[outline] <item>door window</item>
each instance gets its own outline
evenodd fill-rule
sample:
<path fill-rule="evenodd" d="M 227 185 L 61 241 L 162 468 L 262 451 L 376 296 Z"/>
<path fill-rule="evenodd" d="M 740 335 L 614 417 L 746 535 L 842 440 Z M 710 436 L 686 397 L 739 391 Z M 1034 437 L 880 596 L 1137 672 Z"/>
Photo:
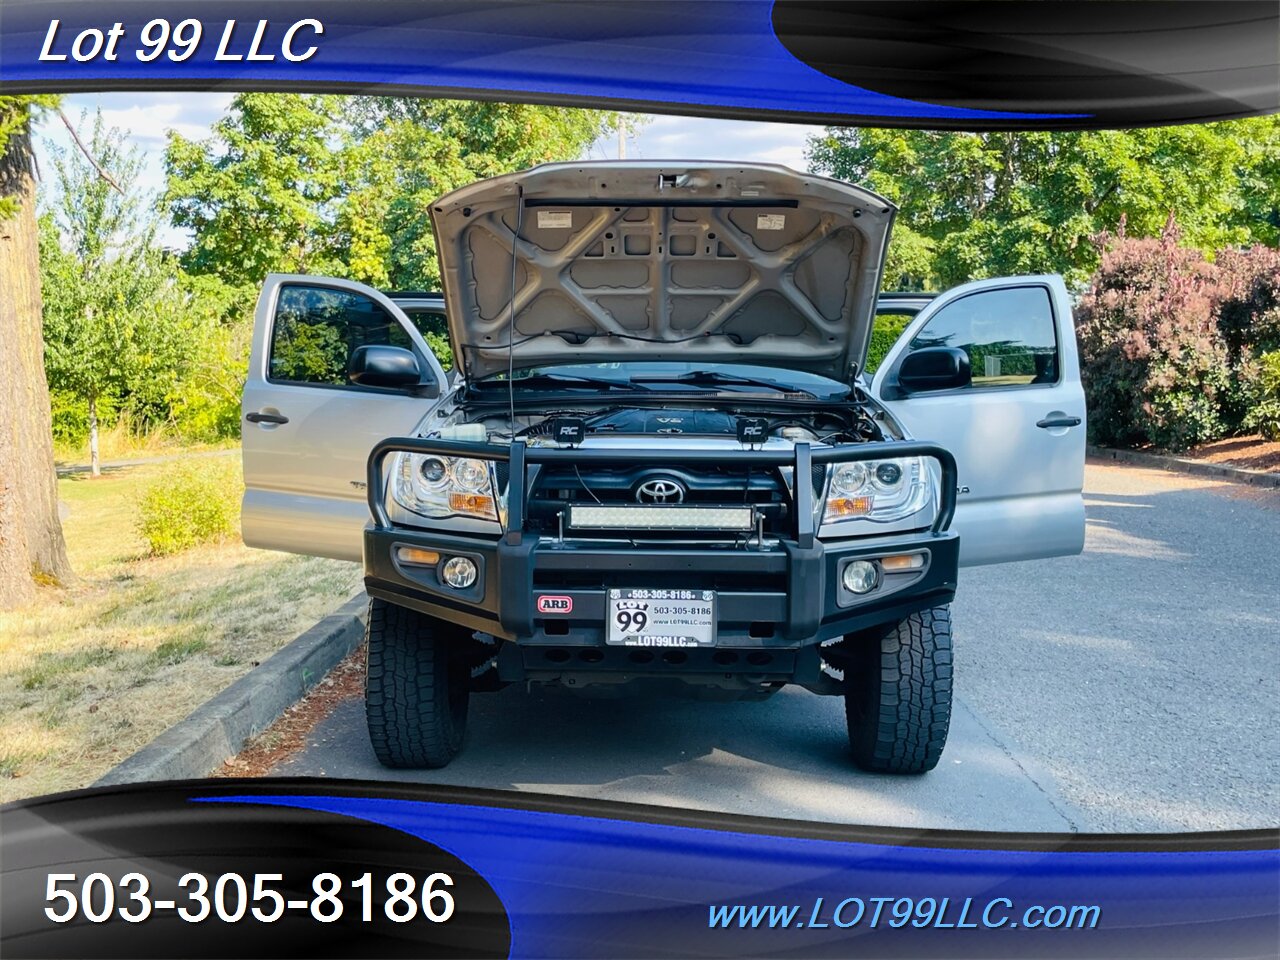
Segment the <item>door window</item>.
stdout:
<path fill-rule="evenodd" d="M 280 288 L 277 300 L 269 362 L 269 379 L 273 381 L 334 386 L 348 386 L 347 367 L 350 356 L 358 347 L 371 344 L 388 345 L 413 350 L 413 344 L 398 322 L 374 300 L 358 292 L 319 286 L 290 285 Z"/>
<path fill-rule="evenodd" d="M 973 388 L 1018 387 L 1052 384 L 1059 380 L 1059 364 L 1054 319 L 1048 290 L 1040 285 L 974 292 L 942 307 L 911 340 L 907 352 L 933 347 L 956 347 L 967 352 L 971 363 Z"/>
<path fill-rule="evenodd" d="M 894 306 L 877 308 L 875 315 L 864 371 L 869 376 L 873 375 L 889 352 L 918 313 L 918 310 Z"/>
<path fill-rule="evenodd" d="M 400 305 L 402 310 L 418 331 L 431 349 L 445 371 L 451 370 L 453 361 L 447 327 L 446 315 L 438 309 Z"/>

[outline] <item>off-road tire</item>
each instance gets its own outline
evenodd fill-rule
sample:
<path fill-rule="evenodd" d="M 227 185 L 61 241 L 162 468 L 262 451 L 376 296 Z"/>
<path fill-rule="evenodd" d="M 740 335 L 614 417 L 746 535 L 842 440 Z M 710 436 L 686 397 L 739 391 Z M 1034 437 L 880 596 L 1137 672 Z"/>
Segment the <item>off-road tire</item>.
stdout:
<path fill-rule="evenodd" d="M 470 632 L 457 626 L 378 599 L 371 599 L 366 630 L 366 667 L 365 690 L 366 716 L 370 740 L 378 760 L 387 767 L 405 769 L 438 768 L 446 766 L 460 751 L 465 733 L 470 687 L 470 669 L 467 657 Z"/>
<path fill-rule="evenodd" d="M 951 618 L 949 607 L 942 606 L 915 613 L 893 625 L 881 636 L 848 638 L 850 661 L 845 673 L 845 699 L 848 733 L 854 761 L 860 768 L 877 773 L 921 774 L 936 767 L 947 739 L 950 719 L 953 675 Z"/>

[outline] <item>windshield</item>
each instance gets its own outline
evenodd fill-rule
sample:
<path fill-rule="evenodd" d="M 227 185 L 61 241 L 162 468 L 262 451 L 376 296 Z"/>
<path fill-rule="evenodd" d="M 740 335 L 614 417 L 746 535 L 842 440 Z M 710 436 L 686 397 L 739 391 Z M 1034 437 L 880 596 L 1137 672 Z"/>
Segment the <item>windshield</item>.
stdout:
<path fill-rule="evenodd" d="M 574 380 L 582 380 L 581 386 L 589 386 L 591 381 L 603 381 L 623 387 L 632 386 L 638 389 L 670 391 L 731 390 L 750 392 L 773 389 L 783 392 L 804 392 L 821 399 L 840 399 L 850 394 L 850 386 L 816 374 L 762 365 L 681 361 L 631 361 L 619 362 L 552 364 L 519 369 L 514 372 L 513 380 L 518 390 L 521 380 L 544 377 L 565 379 L 570 387 Z M 506 373 L 498 373 L 476 382 L 477 387 L 507 381 Z"/>

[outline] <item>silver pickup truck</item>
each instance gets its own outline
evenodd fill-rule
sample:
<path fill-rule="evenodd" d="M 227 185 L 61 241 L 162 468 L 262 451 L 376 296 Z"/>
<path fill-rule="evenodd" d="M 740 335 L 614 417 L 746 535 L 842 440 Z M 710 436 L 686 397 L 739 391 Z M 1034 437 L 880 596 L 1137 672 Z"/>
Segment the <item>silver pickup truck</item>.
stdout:
<path fill-rule="evenodd" d="M 366 701 L 369 733 L 379 760 L 392 767 L 443 767 L 461 749 L 470 694 L 514 683 L 553 683 L 596 695 L 641 683 L 710 698 L 766 697 L 788 683 L 844 697 L 853 761 L 871 771 L 920 773 L 937 764 L 948 732 L 953 680 L 951 617 L 958 567 L 1078 553 L 1083 546 L 1084 405 L 1068 291 L 1056 275 L 981 280 L 932 296 L 878 299 L 894 205 L 860 187 L 760 163 L 595 162 L 547 165 L 463 187 L 431 205 L 444 294 L 391 297 L 350 280 L 273 274 L 262 289 L 244 398 L 244 539 L 249 545 L 363 562 L 369 603 Z M 863 370 L 877 310 L 916 314 L 872 375 Z M 426 342 L 447 328 L 455 369 L 447 376 Z"/>

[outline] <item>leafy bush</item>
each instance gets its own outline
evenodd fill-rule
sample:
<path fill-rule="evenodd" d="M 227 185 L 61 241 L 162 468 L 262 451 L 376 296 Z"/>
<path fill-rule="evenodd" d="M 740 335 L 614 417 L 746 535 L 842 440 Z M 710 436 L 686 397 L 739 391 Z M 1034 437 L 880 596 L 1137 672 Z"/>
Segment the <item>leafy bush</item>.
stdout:
<path fill-rule="evenodd" d="M 1260 384 L 1266 398 L 1271 399 L 1280 399 L 1280 349 L 1263 354 L 1259 359 L 1260 375 Z"/>
<path fill-rule="evenodd" d="M 89 434 L 87 401 L 71 392 L 51 386 L 50 391 L 52 430 L 55 443 L 71 446 L 77 446 L 85 442 Z M 106 404 L 99 404 L 99 417 L 105 421 L 113 418 L 116 412 Z"/>
<path fill-rule="evenodd" d="M 176 432 L 185 440 L 201 443 L 210 443 L 238 437 L 240 429 L 240 404 L 238 398 L 229 398 L 219 393 L 196 390 L 192 390 L 175 399 L 173 409 Z"/>
<path fill-rule="evenodd" d="M 1249 411 L 1245 417 L 1243 425 L 1245 429 L 1258 432 L 1267 440 L 1280 441 L 1280 349 L 1262 355 L 1258 361 L 1259 373 L 1260 400 Z"/>
<path fill-rule="evenodd" d="M 1230 386 L 1228 354 L 1215 320 L 1216 292 L 1213 268 L 1198 250 L 1178 246 L 1179 230 L 1171 217 L 1160 238 L 1132 239 L 1120 234 L 1101 237 L 1102 262 L 1076 313 L 1091 437 L 1097 442 L 1126 446 L 1148 443 L 1175 451 L 1224 436 L 1227 429 L 1221 410 Z"/>
<path fill-rule="evenodd" d="M 167 470 L 164 477 L 146 488 L 139 502 L 138 529 L 153 555 L 169 555 L 202 543 L 217 541 L 234 535 L 238 529 L 241 491 L 243 487 L 238 462 L 233 458 L 219 456 L 193 459 Z"/>
<path fill-rule="evenodd" d="M 890 349 L 899 338 L 914 316 L 907 314 L 886 314 L 875 317 L 864 371 L 868 377 L 875 373 Z"/>
<path fill-rule="evenodd" d="M 1259 246 L 1245 249 L 1230 249 L 1219 252 L 1215 263 L 1218 279 L 1218 327 L 1226 345 L 1231 366 L 1231 388 L 1223 406 L 1224 418 L 1232 429 L 1256 430 L 1257 416 L 1250 411 L 1267 400 L 1267 390 L 1261 382 L 1262 372 L 1258 359 L 1259 354 L 1280 350 L 1280 250 Z"/>
<path fill-rule="evenodd" d="M 1280 350 L 1280 250 L 1259 245 L 1244 249 L 1230 249 L 1220 252 L 1216 259 L 1219 292 L 1218 325 L 1233 362 L 1251 350 L 1260 353 Z"/>
<path fill-rule="evenodd" d="M 453 353 L 447 334 L 427 331 L 424 335 L 425 342 L 447 373 L 452 369 L 454 360 Z"/>
<path fill-rule="evenodd" d="M 1263 401 L 1251 409 L 1245 419 L 1243 426 L 1248 430 L 1259 433 L 1262 437 L 1270 441 L 1280 441 L 1280 400 L 1271 399 Z"/>
<path fill-rule="evenodd" d="M 169 399 L 171 415 L 177 433 L 185 439 L 198 442 L 209 442 L 238 437 L 240 432 L 240 400 L 247 371 L 250 329 L 247 325 L 232 327 L 210 325 L 201 331 L 201 342 L 195 353 L 195 360 Z"/>

